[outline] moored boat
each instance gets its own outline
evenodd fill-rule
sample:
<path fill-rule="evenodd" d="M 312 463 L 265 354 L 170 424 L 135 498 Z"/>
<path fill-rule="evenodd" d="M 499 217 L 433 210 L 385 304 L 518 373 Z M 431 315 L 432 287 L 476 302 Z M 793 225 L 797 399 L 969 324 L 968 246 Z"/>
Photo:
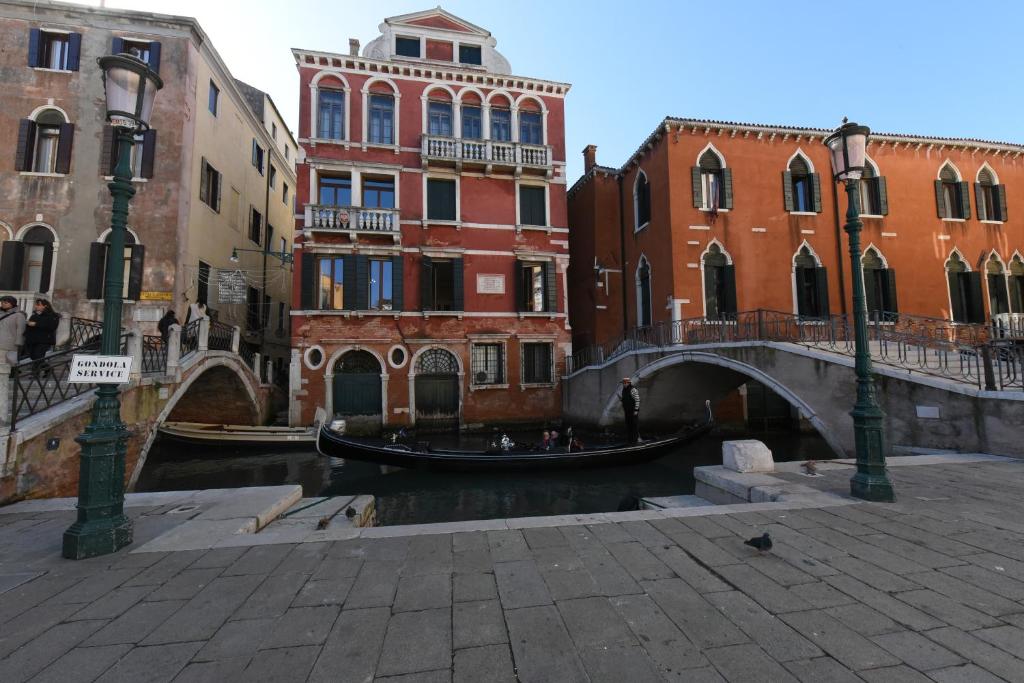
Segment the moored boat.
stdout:
<path fill-rule="evenodd" d="M 159 428 L 160 434 L 169 438 L 189 443 L 208 445 L 224 445 L 228 444 L 249 445 L 272 444 L 278 446 L 308 446 L 316 441 L 316 430 L 310 427 L 260 426 L 214 424 L 190 422 L 165 422 Z"/>

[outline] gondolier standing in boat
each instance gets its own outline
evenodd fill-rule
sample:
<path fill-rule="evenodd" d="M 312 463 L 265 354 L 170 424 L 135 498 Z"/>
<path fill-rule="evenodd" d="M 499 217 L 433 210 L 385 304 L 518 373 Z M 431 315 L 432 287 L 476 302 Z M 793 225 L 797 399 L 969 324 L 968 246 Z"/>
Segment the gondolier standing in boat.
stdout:
<path fill-rule="evenodd" d="M 638 419 L 640 406 L 640 396 L 637 388 L 632 383 L 630 377 L 624 377 L 622 381 L 622 389 L 620 397 L 624 413 L 627 432 L 627 439 L 630 444 L 637 443 L 639 439 Z"/>

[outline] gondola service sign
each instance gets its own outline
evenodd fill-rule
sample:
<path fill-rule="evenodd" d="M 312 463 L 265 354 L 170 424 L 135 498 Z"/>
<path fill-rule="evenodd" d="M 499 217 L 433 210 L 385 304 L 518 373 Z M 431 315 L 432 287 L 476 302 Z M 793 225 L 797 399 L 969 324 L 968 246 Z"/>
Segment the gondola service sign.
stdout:
<path fill-rule="evenodd" d="M 129 382 L 132 363 L 132 356 L 113 356 L 77 354 L 73 356 L 67 383 L 104 384 L 125 384 Z"/>

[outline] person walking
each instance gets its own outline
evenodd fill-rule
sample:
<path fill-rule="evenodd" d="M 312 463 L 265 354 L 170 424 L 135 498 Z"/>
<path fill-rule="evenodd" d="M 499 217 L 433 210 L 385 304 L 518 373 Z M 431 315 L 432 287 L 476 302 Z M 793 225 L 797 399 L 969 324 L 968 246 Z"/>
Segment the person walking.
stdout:
<path fill-rule="evenodd" d="M 33 361 L 33 371 L 38 376 L 52 371 L 44 359 L 48 351 L 55 347 L 57 330 L 60 322 L 60 316 L 53 309 L 49 301 L 43 298 L 39 298 L 34 301 L 33 313 L 26 323 L 24 338 L 25 349 L 28 355 Z"/>
<path fill-rule="evenodd" d="M 637 388 L 633 386 L 629 377 L 624 377 L 622 381 L 622 390 L 620 396 L 625 418 L 628 443 L 633 444 L 639 441 L 639 435 L 638 420 L 640 405 L 640 396 Z"/>
<path fill-rule="evenodd" d="M 15 297 L 7 295 L 0 298 L 0 355 L 9 365 L 16 365 L 18 361 L 18 350 L 24 343 L 24 334 L 26 323 L 26 316 L 18 307 Z"/>
<path fill-rule="evenodd" d="M 157 327 L 161 335 L 162 340 L 165 345 L 167 344 L 169 339 L 172 325 L 180 325 L 175 312 L 173 309 L 169 309 L 166 313 L 160 320 Z"/>

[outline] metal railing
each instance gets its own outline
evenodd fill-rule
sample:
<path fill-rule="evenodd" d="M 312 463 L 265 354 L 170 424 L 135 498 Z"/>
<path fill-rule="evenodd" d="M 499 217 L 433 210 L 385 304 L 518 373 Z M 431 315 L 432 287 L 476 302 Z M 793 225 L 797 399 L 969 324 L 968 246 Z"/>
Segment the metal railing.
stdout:
<path fill-rule="evenodd" d="M 69 337 L 63 347 L 70 349 L 73 348 L 84 348 L 88 346 L 95 346 L 98 350 L 102 334 L 103 323 L 100 321 L 75 317 L 72 317 L 70 321 L 70 332 Z"/>
<path fill-rule="evenodd" d="M 144 335 L 142 339 L 142 348 L 141 373 L 144 375 L 161 375 L 166 374 L 167 362 L 167 345 L 159 335 Z"/>
<path fill-rule="evenodd" d="M 209 326 L 208 347 L 209 350 L 231 351 L 234 332 L 233 326 L 217 321 L 211 321 Z"/>
<path fill-rule="evenodd" d="M 258 347 L 242 339 L 239 341 L 239 354 L 243 359 L 248 367 L 256 372 L 256 368 L 253 367 L 256 353 Z"/>
<path fill-rule="evenodd" d="M 201 319 L 198 318 L 183 326 L 180 333 L 180 358 L 183 359 L 199 349 L 199 340 Z"/>

